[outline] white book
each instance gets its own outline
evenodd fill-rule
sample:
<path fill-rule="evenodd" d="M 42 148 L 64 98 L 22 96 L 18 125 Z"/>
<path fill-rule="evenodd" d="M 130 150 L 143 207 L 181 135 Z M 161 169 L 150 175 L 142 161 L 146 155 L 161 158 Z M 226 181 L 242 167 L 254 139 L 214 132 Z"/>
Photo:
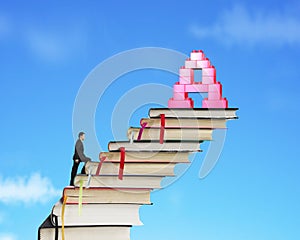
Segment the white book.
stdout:
<path fill-rule="evenodd" d="M 222 128 L 226 128 L 226 119 L 222 119 L 198 118 L 178 118 L 172 117 L 170 118 L 165 118 L 165 128 L 196 128 L 209 129 Z M 146 124 L 146 127 L 153 128 L 160 128 L 161 124 L 161 120 L 159 116 L 154 118 L 143 118 L 139 121 L 141 126 L 145 124 Z"/>
<path fill-rule="evenodd" d="M 64 229 L 64 235 L 66 240 L 82 240 L 86 239 L 91 240 L 130 240 L 130 226 L 66 226 Z M 57 240 L 62 240 L 62 230 L 60 226 L 56 228 L 50 220 L 49 216 L 40 227 L 38 235 L 38 240 L 54 240 L 57 235 Z"/>
<path fill-rule="evenodd" d="M 144 151 L 132 152 L 125 151 L 125 159 L 126 163 L 130 162 L 135 163 L 190 163 L 189 158 L 188 160 L 189 152 L 180 152 L 174 151 L 170 152 L 148 151 L 142 152 Z M 119 163 L 120 161 L 120 152 L 101 152 L 100 154 L 100 158 L 105 158 L 105 162 L 110 162 Z"/>
<path fill-rule="evenodd" d="M 201 141 L 177 141 L 163 142 L 161 145 L 159 141 L 133 141 L 132 143 L 129 141 L 118 141 L 114 142 L 109 142 L 108 147 L 109 151 L 119 151 L 120 147 L 124 147 L 126 151 L 177 151 L 198 152 L 200 151 L 200 147 Z"/>
<path fill-rule="evenodd" d="M 219 108 L 218 109 L 196 108 L 151 108 L 149 111 L 149 115 L 151 118 L 156 117 L 160 117 L 160 114 L 165 114 L 165 117 L 186 118 L 205 118 L 236 119 L 237 117 L 236 112 L 239 108 L 227 108 L 223 109 Z"/>
<path fill-rule="evenodd" d="M 118 189 L 114 188 L 107 188 L 92 187 L 88 188 L 82 188 L 82 197 L 81 201 L 84 203 L 97 203 L 106 204 L 125 203 L 140 204 L 142 205 L 147 204 L 151 204 L 150 195 L 151 189 L 136 189 L 138 188 L 130 189 L 122 188 Z M 79 204 L 80 188 L 66 187 L 63 192 L 63 196 L 67 197 L 66 204 Z"/>
<path fill-rule="evenodd" d="M 126 162 L 125 160 L 124 171 L 123 175 L 127 175 L 160 176 L 174 176 L 174 171 L 175 163 L 144 163 L 142 162 L 138 163 Z M 119 163 L 107 162 L 104 161 L 101 166 L 100 173 L 100 175 L 118 175 L 119 171 L 119 167 L 120 165 Z M 95 175 L 97 171 L 100 162 L 96 162 L 90 161 L 85 164 L 85 169 L 87 174 L 90 174 Z"/>
<path fill-rule="evenodd" d="M 208 140 L 212 140 L 212 134 L 213 130 L 211 129 L 188 128 L 167 128 L 165 129 L 164 130 L 164 140 L 190 141 L 194 141 L 196 140 L 201 141 Z M 128 139 L 134 138 L 132 139 L 137 140 L 139 135 L 141 136 L 141 140 L 159 140 L 160 138 L 160 132 L 161 132 L 160 128 L 147 128 L 143 129 L 142 134 L 140 134 L 140 128 L 134 127 L 130 127 L 127 133 Z"/>
<path fill-rule="evenodd" d="M 131 226 L 132 225 L 143 225 L 139 217 L 139 209 L 141 205 L 137 204 L 82 204 L 81 210 L 81 214 L 79 216 L 79 207 L 77 204 L 65 205 L 64 220 L 64 226 L 82 226 L 121 225 Z M 52 211 L 52 214 L 58 217 L 58 226 L 62 226 L 62 204 L 60 201 L 55 204 Z"/>
<path fill-rule="evenodd" d="M 161 188 L 160 184 L 163 177 L 159 176 L 123 176 L 123 179 L 121 180 L 116 176 L 92 176 L 90 177 L 89 186 L 88 183 L 89 177 L 86 175 L 77 175 L 75 178 L 74 183 L 76 187 L 80 187 L 80 182 L 81 180 L 83 182 L 83 186 L 95 187 L 110 188 L 139 188 L 146 189 L 144 188 L 153 189 L 157 189 Z"/>

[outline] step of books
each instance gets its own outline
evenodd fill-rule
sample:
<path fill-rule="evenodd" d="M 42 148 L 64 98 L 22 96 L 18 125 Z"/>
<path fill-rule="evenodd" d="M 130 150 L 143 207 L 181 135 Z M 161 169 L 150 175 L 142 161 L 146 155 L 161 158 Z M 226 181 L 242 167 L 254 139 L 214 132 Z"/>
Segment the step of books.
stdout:
<path fill-rule="evenodd" d="M 167 141 L 178 141 L 182 140 L 189 141 L 196 141 L 194 140 L 203 141 L 207 141 L 212 140 L 212 134 L 213 130 L 212 129 L 190 128 L 165 128 L 164 133 L 164 140 Z M 160 132 L 161 132 L 160 128 L 153 128 L 155 127 L 149 128 L 149 127 L 143 129 L 143 134 L 142 132 L 141 140 L 157 140 L 157 142 L 160 138 Z M 133 137 L 132 139 L 136 141 L 142 128 L 134 127 L 130 127 L 127 134 L 129 139 Z"/>
<path fill-rule="evenodd" d="M 149 188 L 116 188 L 100 187 L 98 186 L 96 187 L 83 188 L 82 193 L 80 193 L 80 188 L 76 187 L 68 187 L 64 188 L 63 193 L 63 197 L 66 197 L 66 204 L 79 204 L 79 199 L 81 194 L 82 201 L 83 204 L 109 204 L 113 203 L 134 204 L 147 205 L 151 204 L 150 193 L 153 190 Z"/>
<path fill-rule="evenodd" d="M 124 166 L 124 170 L 123 175 L 125 176 L 130 175 L 134 175 L 139 176 L 137 175 L 150 176 L 174 176 L 174 169 L 176 164 L 174 163 L 158 163 L 152 162 L 148 163 L 142 162 L 127 162 L 126 160 L 126 164 Z M 105 161 L 102 163 L 101 170 L 101 175 L 103 176 L 110 175 L 117 176 L 119 173 L 119 163 Z M 88 174 L 95 175 L 99 166 L 99 162 L 89 162 L 85 165 L 86 173 Z"/>
<path fill-rule="evenodd" d="M 126 204 L 128 203 L 121 204 L 117 203 L 113 204 L 106 204 L 83 204 L 81 208 L 81 212 L 82 213 L 78 214 L 78 206 L 75 204 L 68 204 L 65 206 L 64 217 L 64 226 L 110 226 L 128 226 L 133 225 L 137 226 L 142 225 L 139 216 L 139 212 L 140 204 Z M 51 214 L 58 217 L 58 221 L 57 225 L 62 227 L 62 211 L 63 205 L 60 201 L 55 204 Z"/>
<path fill-rule="evenodd" d="M 141 175 L 135 176 L 123 176 L 123 179 L 119 179 L 117 175 L 113 176 L 106 176 L 108 175 L 102 176 L 92 176 L 90 177 L 90 181 L 88 184 L 89 178 L 89 176 L 85 175 L 77 175 L 74 181 L 75 187 L 80 187 L 81 180 L 84 186 L 95 187 L 99 187 L 120 188 L 144 188 L 157 189 L 161 188 L 160 183 L 164 176 L 145 176 Z"/>
<path fill-rule="evenodd" d="M 184 129 L 188 128 L 199 129 L 214 129 L 218 128 L 221 129 L 226 128 L 226 123 L 227 119 L 225 118 L 197 118 L 195 115 L 195 118 L 181 118 L 169 117 L 165 119 L 165 128 L 179 128 Z M 160 117 L 153 117 L 149 118 L 142 118 L 140 122 L 140 125 L 146 124 L 147 127 L 152 128 L 160 128 L 161 122 Z M 152 112 L 153 115 L 156 112 Z"/>
<path fill-rule="evenodd" d="M 130 240 L 130 230 L 131 226 L 82 226 L 75 225 L 73 226 L 64 226 L 64 239 L 69 240 L 79 239 L 84 233 L 84 236 L 89 236 L 86 238 L 82 237 L 80 239 L 97 240 Z M 40 239 L 62 240 L 62 226 L 53 227 L 54 223 L 52 222 L 56 220 L 51 219 L 51 215 L 49 215 L 39 228 L 38 235 Z"/>
<path fill-rule="evenodd" d="M 236 110 L 237 112 L 238 108 L 188 108 L 152 108 L 149 110 L 149 114 L 150 118 L 156 118 L 160 117 L 161 114 L 164 114 L 166 118 L 189 119 L 226 119 L 237 119 Z"/>
<path fill-rule="evenodd" d="M 201 151 L 200 146 L 200 145 L 202 141 L 196 140 L 191 141 L 187 140 L 185 140 L 165 141 L 161 144 L 158 140 L 148 141 L 140 140 L 142 141 L 132 141 L 134 142 L 126 141 L 113 141 L 109 142 L 108 146 L 108 150 L 111 151 L 119 151 L 120 148 L 123 147 L 128 151 L 165 151 L 169 152 L 170 151 L 176 151 L 197 152 Z"/>
<path fill-rule="evenodd" d="M 169 152 L 153 151 L 146 151 L 130 152 L 126 151 L 125 154 L 126 163 L 190 163 L 189 158 L 189 152 L 185 152 L 173 151 Z M 120 152 L 101 152 L 100 154 L 100 158 L 105 158 L 105 162 L 109 162 L 120 163 Z"/>

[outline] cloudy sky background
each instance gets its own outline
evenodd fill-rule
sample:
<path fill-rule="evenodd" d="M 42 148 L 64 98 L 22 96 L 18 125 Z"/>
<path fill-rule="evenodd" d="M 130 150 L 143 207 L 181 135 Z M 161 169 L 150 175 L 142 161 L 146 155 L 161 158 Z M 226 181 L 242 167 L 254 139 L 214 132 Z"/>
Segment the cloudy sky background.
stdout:
<path fill-rule="evenodd" d="M 73 106 L 79 88 L 90 71 L 98 64 L 117 53 L 134 48 L 154 46 L 173 49 L 188 55 L 192 49 L 202 49 L 217 69 L 217 78 L 223 85 L 223 94 L 228 98 L 230 107 L 239 107 L 239 120 L 230 122 L 223 151 L 214 170 L 203 180 L 198 177 L 204 154 L 200 155 L 188 170 L 179 180 L 164 190 L 153 193 L 154 206 L 146 206 L 141 209 L 141 218 L 145 225 L 132 229 L 132 239 L 224 239 L 237 240 L 241 239 L 274 240 L 298 239 L 300 235 L 300 220 L 299 154 L 298 139 L 299 93 L 300 19 L 299 15 L 300 5 L 297 1 L 212 1 L 169 2 L 153 1 L 145 3 L 138 1 L 100 3 L 96 1 L 42 1 L 12 1 L 0 4 L 0 105 L 1 111 L 0 166 L 0 240 L 27 240 L 36 239 L 37 229 L 61 194 L 62 188 L 68 184 L 73 150 L 72 119 Z M 104 146 L 114 138 L 111 128 L 111 115 L 118 100 L 133 88 L 145 84 L 160 84 L 171 87 L 176 80 L 174 75 L 152 70 L 147 70 L 128 74 L 112 84 L 99 104 L 96 114 L 95 124 L 100 144 Z M 138 119 L 145 116 L 150 105 L 136 110 L 135 116 L 125 116 L 134 125 L 139 125 Z M 86 153 L 96 160 L 97 152 L 93 152 L 87 138 Z M 166 103 L 170 96 L 165 96 Z"/>

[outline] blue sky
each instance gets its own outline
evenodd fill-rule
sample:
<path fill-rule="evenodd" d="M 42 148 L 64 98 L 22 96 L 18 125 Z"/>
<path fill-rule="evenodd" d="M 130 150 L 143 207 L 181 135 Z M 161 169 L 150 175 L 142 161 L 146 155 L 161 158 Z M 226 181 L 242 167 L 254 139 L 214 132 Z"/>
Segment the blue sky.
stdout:
<path fill-rule="evenodd" d="M 75 98 L 82 83 L 88 74 L 97 64 L 120 52 L 140 47 L 160 47 L 172 49 L 187 54 L 194 49 L 203 49 L 216 68 L 218 79 L 223 85 L 223 94 L 228 98 L 230 107 L 239 107 L 239 120 L 230 122 L 223 151 L 215 168 L 204 180 L 197 177 L 205 154 L 200 155 L 184 175 L 172 185 L 161 191 L 155 192 L 152 197 L 153 206 L 144 206 L 141 210 L 141 218 L 145 225 L 132 229 L 132 239 L 205 239 L 209 240 L 226 239 L 287 240 L 300 238 L 300 222 L 299 151 L 298 140 L 299 126 L 298 122 L 300 97 L 298 92 L 300 75 L 299 67 L 300 45 L 300 4 L 296 1 L 213 1 L 169 1 L 150 1 L 146 3 L 139 1 L 108 1 L 104 3 L 97 1 L 42 1 L 12 1 L 0 4 L 0 103 L 1 110 L 0 167 L 0 240 L 28 240 L 37 238 L 37 228 L 50 211 L 64 186 L 68 184 L 73 150 L 72 115 Z M 108 89 L 96 113 L 96 129 L 100 143 L 104 145 L 113 138 L 110 126 L 110 115 L 119 97 L 134 87 L 150 83 L 158 83 L 171 87 L 176 80 L 174 75 L 151 70 L 145 70 L 122 77 Z M 138 125 L 138 119 L 145 116 L 147 110 L 144 105 L 130 120 L 132 124 Z M 92 151 L 86 141 L 86 153 L 94 158 L 99 154 Z M 165 96 L 166 103 L 170 96 Z"/>

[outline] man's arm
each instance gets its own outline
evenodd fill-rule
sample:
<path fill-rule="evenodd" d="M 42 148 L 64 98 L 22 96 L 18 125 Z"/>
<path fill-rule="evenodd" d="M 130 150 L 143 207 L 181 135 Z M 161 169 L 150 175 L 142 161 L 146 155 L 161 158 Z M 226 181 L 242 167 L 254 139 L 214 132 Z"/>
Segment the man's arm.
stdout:
<path fill-rule="evenodd" d="M 75 147 L 79 157 L 82 162 L 86 162 L 91 161 L 91 158 L 85 156 L 84 151 L 83 144 L 79 139 L 76 143 Z"/>

